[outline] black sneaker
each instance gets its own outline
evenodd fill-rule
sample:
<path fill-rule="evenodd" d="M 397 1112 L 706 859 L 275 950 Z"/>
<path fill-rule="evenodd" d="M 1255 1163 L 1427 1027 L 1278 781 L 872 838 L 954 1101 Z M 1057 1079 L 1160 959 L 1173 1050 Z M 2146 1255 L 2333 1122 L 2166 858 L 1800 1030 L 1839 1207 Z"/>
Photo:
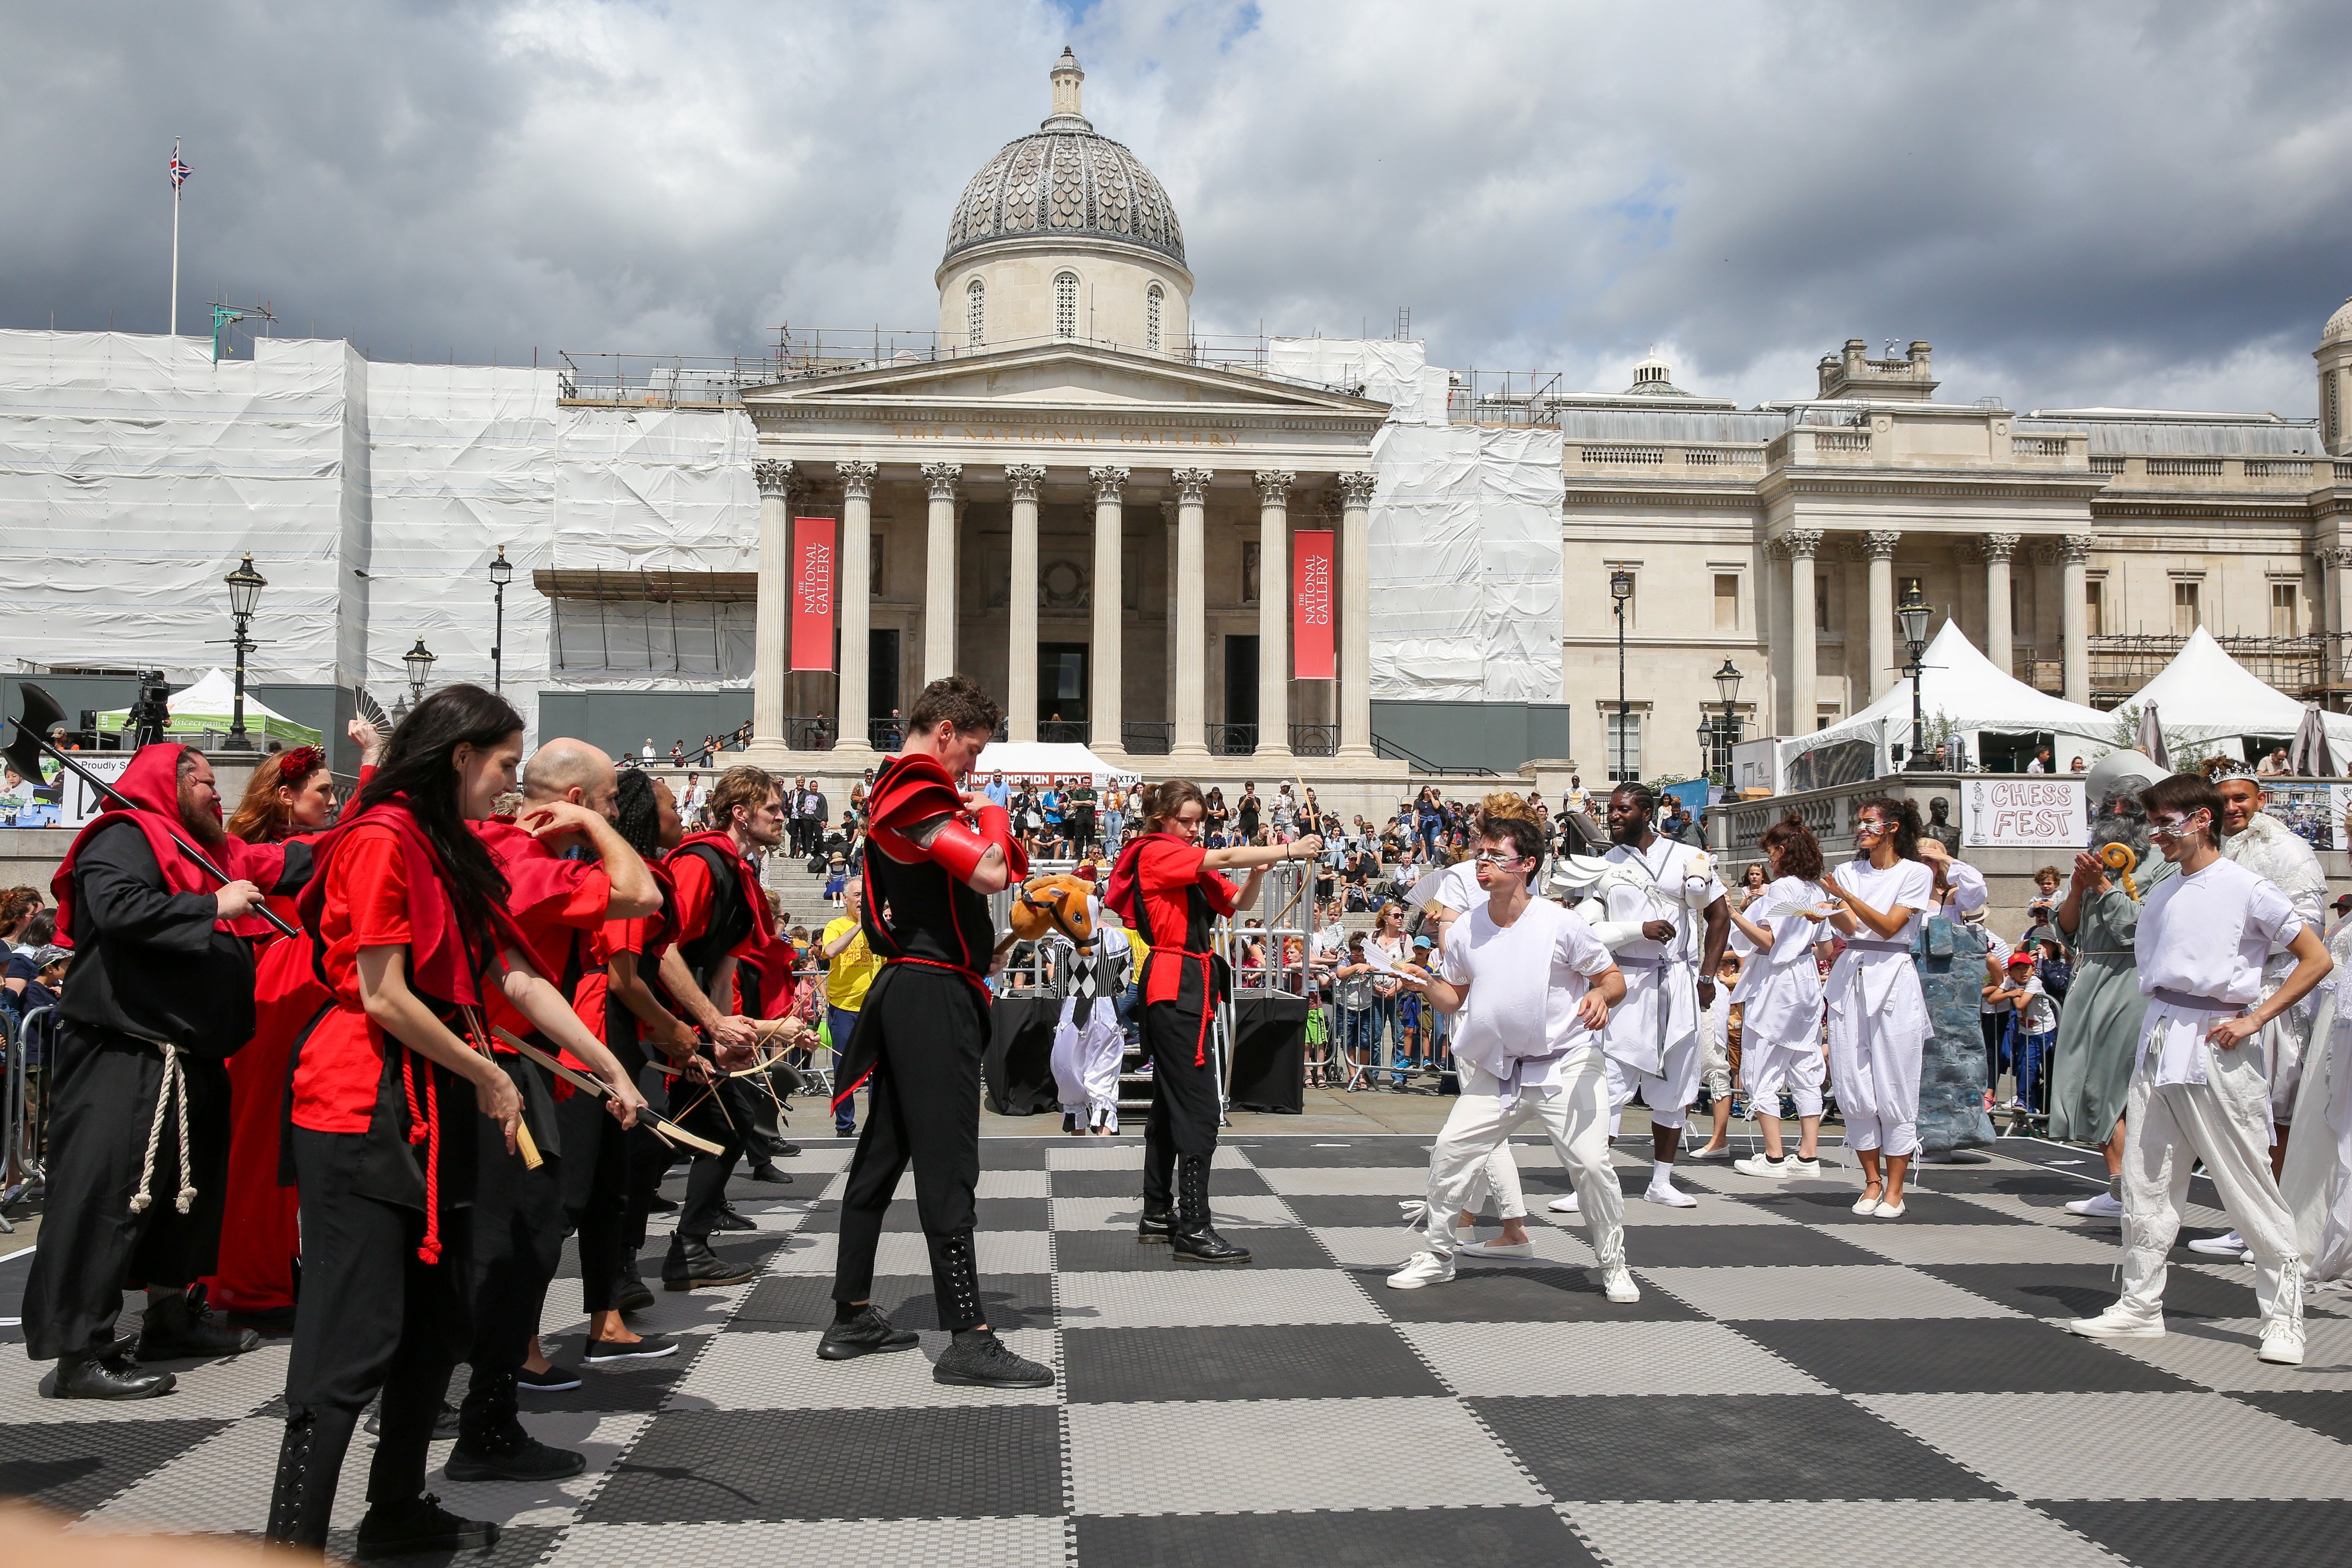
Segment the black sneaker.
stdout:
<path fill-rule="evenodd" d="M 677 1348 L 677 1341 L 657 1333 L 647 1333 L 634 1342 L 608 1341 L 592 1338 L 587 1341 L 583 1356 L 584 1364 L 595 1365 L 637 1359 L 655 1359 L 674 1354 Z"/>
<path fill-rule="evenodd" d="M 722 1207 L 713 1221 L 713 1228 L 719 1231 L 737 1232 L 755 1231 L 758 1228 L 755 1221 L 735 1210 L 731 1207 Z"/>
<path fill-rule="evenodd" d="M 652 1213 L 676 1212 L 680 1207 L 678 1202 L 656 1191 L 648 1201 L 648 1211 Z"/>
<path fill-rule="evenodd" d="M 577 1389 L 583 1385 L 578 1372 L 552 1362 L 544 1372 L 534 1372 L 526 1367 L 517 1370 L 516 1378 L 519 1390 L 540 1393 L 553 1393 Z"/>
<path fill-rule="evenodd" d="M 801 1145 L 785 1140 L 778 1140 L 772 1146 L 772 1155 L 776 1157 L 795 1157 L 803 1152 Z"/>
<path fill-rule="evenodd" d="M 444 1473 L 451 1481 L 472 1482 L 489 1480 L 546 1481 L 565 1479 L 580 1474 L 586 1469 L 586 1457 L 578 1451 L 560 1449 L 541 1442 L 518 1427 L 497 1441 L 474 1447 L 460 1439 L 444 1464 Z"/>
<path fill-rule="evenodd" d="M 918 1345 L 919 1336 L 913 1332 L 897 1330 L 887 1316 L 869 1303 L 857 1316 L 845 1322 L 836 1322 L 826 1328 L 816 1352 L 822 1360 L 845 1361 L 871 1354 L 903 1351 Z"/>
<path fill-rule="evenodd" d="M 255 1330 L 232 1327 L 213 1311 L 206 1301 L 182 1294 L 150 1300 L 144 1313 L 136 1354 L 147 1360 L 185 1357 L 206 1357 L 239 1354 L 257 1348 L 262 1336 Z"/>
<path fill-rule="evenodd" d="M 756 1270 L 722 1259 L 709 1247 L 708 1240 L 674 1237 L 672 1248 L 663 1265 L 662 1276 L 665 1291 L 680 1291 L 701 1288 L 719 1288 L 740 1284 L 752 1278 Z"/>
<path fill-rule="evenodd" d="M 940 1384 L 1015 1388 L 1052 1386 L 1055 1376 L 1049 1368 L 1016 1354 L 992 1332 L 974 1332 L 955 1336 L 932 1369 L 935 1382 Z"/>
<path fill-rule="evenodd" d="M 758 1167 L 748 1174 L 751 1179 L 755 1182 L 775 1185 L 792 1185 L 793 1177 L 788 1174 L 781 1171 L 772 1165 Z"/>
<path fill-rule="evenodd" d="M 371 1506 L 358 1526 L 354 1557 L 362 1561 L 415 1552 L 485 1550 L 496 1543 L 501 1531 L 495 1522 L 462 1519 L 441 1508 L 436 1494 L 425 1493 L 420 1498 L 398 1503 L 376 1503 Z"/>

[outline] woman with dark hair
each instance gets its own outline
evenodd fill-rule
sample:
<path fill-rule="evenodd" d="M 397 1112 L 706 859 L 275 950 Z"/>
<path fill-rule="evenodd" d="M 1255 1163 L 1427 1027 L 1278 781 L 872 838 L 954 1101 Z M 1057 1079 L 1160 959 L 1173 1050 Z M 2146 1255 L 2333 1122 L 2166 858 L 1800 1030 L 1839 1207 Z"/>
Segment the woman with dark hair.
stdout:
<path fill-rule="evenodd" d="M 1153 1062 L 1155 1091 L 1147 1126 L 1139 1243 L 1171 1242 L 1178 1261 L 1246 1264 L 1251 1253 L 1224 1240 L 1212 1227 L 1207 1188 L 1221 1104 L 1217 1068 L 1206 1055 L 1207 1017 L 1227 983 L 1210 943 L 1214 919 L 1256 901 L 1265 866 L 1291 859 L 1312 861 L 1322 844 L 1310 835 L 1286 846 L 1201 848 L 1205 802 L 1201 789 L 1190 780 L 1173 779 L 1147 792 L 1139 835 L 1119 854 L 1102 900 L 1151 946 L 1143 967 L 1144 1045 Z M 1220 871 L 1243 868 L 1250 873 L 1238 891 Z"/>
<path fill-rule="evenodd" d="M 1747 940 L 1749 955 L 1730 999 L 1742 1005 L 1741 1082 L 1764 1138 L 1764 1155 L 1733 1162 L 1734 1170 L 1768 1178 L 1817 1175 L 1824 1065 L 1820 1040 L 1823 1002 L 1816 954 L 1829 896 L 1820 885 L 1825 865 L 1816 837 L 1793 813 L 1767 830 L 1759 841 L 1774 880 L 1730 914 L 1735 932 Z M 1794 1101 L 1801 1130 L 1795 1159 L 1785 1157 L 1778 1107 L 1784 1089 Z"/>
<path fill-rule="evenodd" d="M 1855 858 L 1838 866 L 1825 889 L 1835 910 L 1831 921 L 1848 939 L 1829 976 L 1826 991 L 1831 1076 L 1846 1126 L 1846 1145 L 1862 1166 L 1866 1186 L 1853 1211 L 1888 1218 L 1902 1217 L 1904 1175 L 1919 1145 L 1916 1128 L 1924 1052 L 1931 1029 L 1917 968 L 1909 961 L 1924 913 L 1931 904 L 1934 873 L 1917 854 L 1918 817 L 1910 802 L 1879 795 L 1857 804 Z"/>
<path fill-rule="evenodd" d="M 1738 884 L 1732 891 L 1732 908 L 1738 910 L 1748 909 L 1762 897 L 1774 873 L 1770 872 L 1766 862 L 1759 861 L 1749 863 L 1742 872 Z M 1740 925 L 1735 921 L 1728 940 L 1728 949 L 1745 965 L 1758 950 Z"/>
<path fill-rule="evenodd" d="M 498 1527 L 449 1514 L 423 1490 L 426 1456 L 450 1371 L 465 1352 L 468 1328 L 468 1204 L 474 1186 L 476 1145 L 462 1093 L 513 1143 L 522 1104 L 512 1078 L 489 1056 L 478 1010 L 495 988 L 535 1026 L 560 1040 L 580 1036 L 568 1002 L 529 965 L 527 940 L 505 910 L 506 879 L 467 821 L 489 817 L 497 798 L 515 789 L 522 720 L 499 696 L 463 684 L 425 697 L 399 727 L 350 814 L 316 846 L 316 872 L 298 901 L 319 979 L 332 999 L 296 1048 L 285 1143 L 300 1189 L 305 1270 L 286 1388 L 287 1418 L 266 1538 L 321 1550 L 327 1536 L 340 1469 L 361 1412 L 381 1392 L 380 1433 L 356 1547 L 361 1558 L 488 1546 Z M 637 1092 L 625 1081 L 612 1084 L 615 1113 L 631 1123 Z"/>

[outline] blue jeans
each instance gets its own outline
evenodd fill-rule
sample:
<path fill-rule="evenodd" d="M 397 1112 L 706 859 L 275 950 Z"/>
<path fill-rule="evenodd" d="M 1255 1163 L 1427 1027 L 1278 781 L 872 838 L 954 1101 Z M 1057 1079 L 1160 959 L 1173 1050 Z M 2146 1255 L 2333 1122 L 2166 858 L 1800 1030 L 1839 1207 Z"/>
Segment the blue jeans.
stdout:
<path fill-rule="evenodd" d="M 2043 1069 L 2051 1055 L 2054 1042 L 2054 1032 L 2027 1033 L 2018 1027 L 2013 1015 L 2007 1042 L 2010 1066 L 2016 1075 L 2015 1099 L 2030 1108 L 2040 1110 Z"/>
<path fill-rule="evenodd" d="M 833 1007 L 829 1003 L 826 1008 L 826 1026 L 832 1042 L 835 1094 L 847 1087 L 839 1081 L 842 1063 L 859 1017 L 858 1011 Z M 856 1131 L 854 1101 L 845 1098 L 840 1101 L 834 1113 L 835 1132 L 842 1136 L 851 1136 Z"/>
<path fill-rule="evenodd" d="M 1345 1057 L 1344 1065 L 1351 1070 L 1374 1046 L 1373 1029 L 1377 1009 L 1373 1008 L 1357 1009 L 1338 1009 L 1339 1041 Z"/>

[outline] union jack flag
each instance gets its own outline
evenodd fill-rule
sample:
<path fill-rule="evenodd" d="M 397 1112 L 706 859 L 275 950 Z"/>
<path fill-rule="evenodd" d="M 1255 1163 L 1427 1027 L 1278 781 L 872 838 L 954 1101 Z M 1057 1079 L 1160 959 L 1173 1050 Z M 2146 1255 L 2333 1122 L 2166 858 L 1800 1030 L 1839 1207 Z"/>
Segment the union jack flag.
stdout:
<path fill-rule="evenodd" d="M 192 168 L 184 162 L 180 154 L 180 142 L 175 139 L 174 150 L 169 166 L 172 185 L 176 189 L 182 186 L 192 172 Z"/>

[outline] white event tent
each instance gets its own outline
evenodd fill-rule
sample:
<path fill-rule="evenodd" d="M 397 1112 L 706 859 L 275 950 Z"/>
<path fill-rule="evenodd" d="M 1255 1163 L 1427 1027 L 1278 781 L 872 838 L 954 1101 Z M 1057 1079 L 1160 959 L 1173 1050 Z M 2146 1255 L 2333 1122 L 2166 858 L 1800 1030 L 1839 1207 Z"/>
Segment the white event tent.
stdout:
<path fill-rule="evenodd" d="M 2264 682 L 2233 659 L 2201 625 L 2190 635 L 2170 663 L 2128 700 L 2143 708 L 2153 702 L 2168 744 L 2207 743 L 2256 737 L 2275 739 L 2283 746 L 2304 721 L 2306 705 Z M 2352 716 L 2324 712 L 2320 718 L 2332 748 L 2340 758 L 2352 741 Z"/>
<path fill-rule="evenodd" d="M 1093 754 L 1086 745 L 1072 743 L 1021 743 L 996 741 L 983 748 L 970 775 L 975 784 L 987 781 L 992 775 L 1001 774 L 1008 783 L 1045 784 L 1086 776 L 1096 788 L 1139 782 L 1140 774 L 1114 768 Z"/>
<path fill-rule="evenodd" d="M 1920 707 L 1930 725 L 1948 720 L 1974 755 L 1979 753 L 1979 735 L 2048 733 L 2054 737 L 2053 772 L 2067 772 L 2074 757 L 2094 759 L 2116 748 L 2114 716 L 2043 693 L 1997 669 L 1954 622 L 1948 621 L 1925 651 L 1920 685 Z M 1870 742 L 1875 747 L 1877 777 L 1895 771 L 1890 749 L 1898 745 L 1910 751 L 1913 706 L 1913 685 L 1905 677 L 1861 712 L 1822 730 L 1780 742 L 1779 776 L 1786 780 L 1791 764 L 1807 752 L 1843 742 Z"/>
<path fill-rule="evenodd" d="M 228 674 L 215 666 L 194 683 L 169 695 L 166 737 L 177 739 L 211 734 L 226 736 L 234 722 L 235 682 Z M 267 739 L 276 739 L 289 745 L 320 745 L 320 731 L 299 724 L 264 706 L 248 686 L 244 704 L 247 730 L 257 745 Z M 130 727 L 131 711 L 126 708 L 97 714 L 96 722 L 100 729 L 117 732 Z"/>

